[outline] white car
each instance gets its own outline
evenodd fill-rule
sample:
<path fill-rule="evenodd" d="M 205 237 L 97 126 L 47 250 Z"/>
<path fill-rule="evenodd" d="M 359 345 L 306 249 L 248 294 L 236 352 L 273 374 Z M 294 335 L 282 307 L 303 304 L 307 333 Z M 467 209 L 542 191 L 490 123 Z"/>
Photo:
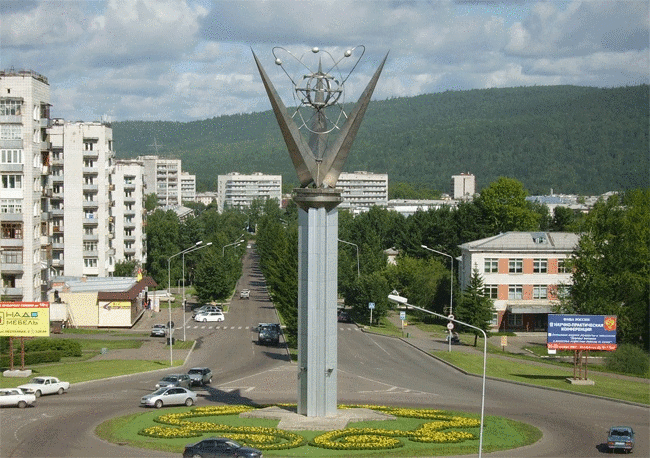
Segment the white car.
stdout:
<path fill-rule="evenodd" d="M 41 376 L 33 378 L 28 384 L 17 386 L 24 392 L 30 394 L 34 394 L 36 398 L 46 394 L 62 394 L 69 389 L 69 382 L 60 381 L 58 378 L 49 376 Z"/>
<path fill-rule="evenodd" d="M 182 387 L 161 387 L 152 393 L 141 398 L 140 405 L 158 408 L 169 405 L 181 405 L 183 404 L 189 407 L 196 403 L 197 395 L 195 392 Z"/>
<path fill-rule="evenodd" d="M 34 406 L 36 401 L 36 395 L 24 393 L 21 389 L 17 388 L 2 388 L 0 391 L 0 406 L 4 407 L 11 406 L 15 406 L 20 408 L 24 408 L 29 405 Z"/>
<path fill-rule="evenodd" d="M 194 318 L 195 321 L 200 322 L 209 322 L 207 321 L 219 322 L 224 321 L 224 314 L 219 311 L 213 311 L 207 312 L 198 313 Z"/>

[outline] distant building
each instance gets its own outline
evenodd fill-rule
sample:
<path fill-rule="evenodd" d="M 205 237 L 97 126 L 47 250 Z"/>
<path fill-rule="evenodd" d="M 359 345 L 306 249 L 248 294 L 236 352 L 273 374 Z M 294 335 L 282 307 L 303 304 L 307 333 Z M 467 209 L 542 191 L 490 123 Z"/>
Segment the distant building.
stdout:
<path fill-rule="evenodd" d="M 113 185 L 115 189 L 114 196 L 115 205 L 113 209 L 115 236 L 113 245 L 115 249 L 115 262 L 128 261 L 135 261 L 136 265 L 143 266 L 146 262 L 146 239 L 145 235 L 146 213 L 144 207 L 145 194 L 144 179 L 144 167 L 141 161 L 134 160 L 116 160 L 115 165 L 115 172 L 113 178 Z"/>
<path fill-rule="evenodd" d="M 184 201 L 194 202 L 196 199 L 196 176 L 192 175 L 187 172 L 181 172 L 181 200 Z"/>
<path fill-rule="evenodd" d="M 199 203 L 201 203 L 207 206 L 208 205 L 218 200 L 218 193 L 209 191 L 208 192 L 204 192 L 196 193 L 195 201 Z"/>
<path fill-rule="evenodd" d="M 445 206 L 456 208 L 459 202 L 450 199 L 430 200 L 418 200 L 396 199 L 392 199 L 388 201 L 388 209 L 399 213 L 406 217 L 412 216 L 414 214 L 418 211 L 422 211 L 437 210 Z"/>
<path fill-rule="evenodd" d="M 181 159 L 167 159 L 152 155 L 140 156 L 136 159 L 144 164 L 145 190 L 145 195 L 155 193 L 158 200 L 158 206 L 178 206 L 182 204 L 181 183 Z"/>
<path fill-rule="evenodd" d="M 454 200 L 472 200 L 476 191 L 475 176 L 472 174 L 468 174 L 463 173 L 461 174 L 452 176 L 451 187 L 451 195 Z"/>
<path fill-rule="evenodd" d="M 234 172 L 224 175 L 218 175 L 218 187 L 217 191 L 218 199 L 218 209 L 220 213 L 226 208 L 245 209 L 250 207 L 252 202 L 257 199 L 276 199 L 279 206 L 282 196 L 282 175 L 266 175 L 259 172 L 247 175 Z"/>
<path fill-rule="evenodd" d="M 342 190 L 341 196 L 343 200 L 339 207 L 342 209 L 350 209 L 354 211 L 366 211 L 373 206 L 387 207 L 388 203 L 388 174 L 378 174 L 362 171 L 352 173 L 342 172 L 339 176 L 336 187 Z"/>
<path fill-rule="evenodd" d="M 48 181 L 50 162 L 50 144 L 47 129 L 50 122 L 50 88 L 47 78 L 35 72 L 27 70 L 0 71 L 0 254 L 1 277 L 0 292 L 7 300 L 17 301 L 36 302 L 44 300 L 49 276 L 50 224 L 48 219 L 50 189 Z"/>
<path fill-rule="evenodd" d="M 572 281 L 572 275 L 566 263 L 579 242 L 579 234 L 560 232 L 506 232 L 499 235 L 462 244 L 459 272 L 461 289 L 465 290 L 469 283 L 473 270 L 477 269 L 482 277 L 484 285 L 484 293 L 494 301 L 495 312 L 492 324 L 495 329 L 515 331 L 547 331 L 548 314 L 552 312 L 552 306 L 557 303 L 564 285 L 569 285 Z"/>

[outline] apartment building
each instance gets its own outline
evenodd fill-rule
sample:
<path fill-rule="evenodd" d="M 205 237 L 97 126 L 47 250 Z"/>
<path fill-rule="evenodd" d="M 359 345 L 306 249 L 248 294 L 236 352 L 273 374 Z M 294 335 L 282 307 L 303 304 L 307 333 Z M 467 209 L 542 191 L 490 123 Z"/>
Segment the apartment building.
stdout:
<path fill-rule="evenodd" d="M 114 196 L 115 205 L 113 211 L 115 236 L 113 245 L 115 249 L 115 262 L 128 261 L 134 261 L 141 266 L 146 263 L 146 238 L 145 234 L 146 214 L 144 207 L 145 194 L 144 175 L 144 167 L 141 161 L 134 160 L 115 160 L 115 172 L 112 180 L 115 189 Z"/>
<path fill-rule="evenodd" d="M 478 270 L 483 280 L 485 294 L 494 300 L 495 312 L 492 325 L 494 329 L 524 331 L 547 331 L 548 316 L 565 287 L 571 284 L 572 278 L 567 262 L 579 241 L 579 234 L 559 232 L 507 232 L 495 236 L 462 244 L 459 271 L 461 289 L 466 289 L 474 269 Z"/>
<path fill-rule="evenodd" d="M 50 121 L 50 88 L 47 78 L 30 70 L 0 70 L 0 273 L 1 277 L 0 292 L 4 300 L 33 302 L 45 300 L 47 291 L 50 243 L 48 222 L 49 192 L 47 183 L 50 161 L 50 145 L 47 131 Z"/>
<path fill-rule="evenodd" d="M 388 204 L 388 174 L 379 174 L 363 171 L 358 171 L 353 173 L 342 172 L 339 176 L 336 187 L 341 189 L 341 196 L 343 200 L 339 207 L 343 209 L 350 209 L 354 211 L 366 211 L 372 206 L 377 206 L 386 207 Z"/>
<path fill-rule="evenodd" d="M 51 208 L 52 240 L 52 276 L 106 277 L 111 275 L 115 267 L 115 251 L 112 247 L 114 228 L 112 213 L 114 207 L 112 177 L 114 170 L 114 158 L 112 130 L 108 123 L 100 122 L 70 122 L 59 119 L 53 121 L 49 131 L 52 144 L 52 169 L 50 179 L 52 190 Z"/>
<path fill-rule="evenodd" d="M 181 172 L 181 200 L 187 202 L 194 202 L 196 199 L 196 176 L 192 175 L 187 172 Z"/>
<path fill-rule="evenodd" d="M 256 199 L 276 199 L 280 204 L 282 196 L 282 175 L 266 175 L 258 172 L 253 174 L 247 175 L 232 172 L 228 174 L 218 176 L 218 187 L 217 191 L 218 211 L 221 212 L 226 208 L 246 209 L 250 207 L 252 202 Z"/>
<path fill-rule="evenodd" d="M 469 200 L 473 198 L 476 192 L 475 175 L 462 173 L 461 174 L 452 176 L 451 187 L 451 198 L 458 200 Z"/>
<path fill-rule="evenodd" d="M 146 156 L 140 156 L 136 159 L 143 163 L 144 168 L 145 186 L 145 194 L 149 194 L 156 193 L 158 200 L 158 206 L 180 206 L 182 201 L 181 188 L 181 159 L 167 159 L 152 155 Z"/>

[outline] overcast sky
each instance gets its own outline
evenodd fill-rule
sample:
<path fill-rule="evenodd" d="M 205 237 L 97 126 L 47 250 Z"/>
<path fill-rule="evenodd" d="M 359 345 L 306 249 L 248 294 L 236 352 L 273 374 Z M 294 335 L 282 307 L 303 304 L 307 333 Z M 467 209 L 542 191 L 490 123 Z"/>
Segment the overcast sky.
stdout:
<path fill-rule="evenodd" d="M 300 57 L 315 46 L 340 59 L 346 50 L 364 44 L 365 54 L 346 84 L 346 101 L 355 101 L 384 56 L 389 55 L 373 99 L 480 88 L 565 84 L 604 87 L 649 83 L 649 0 L 563 1 L 434 0 L 409 2 L 381 0 L 292 1 L 266 0 L 0 0 L 0 69 L 31 69 L 49 78 L 53 118 L 91 121 L 106 117 L 111 120 L 159 120 L 188 121 L 271 109 L 250 50 L 255 52 L 288 106 L 292 104 L 289 80 L 274 63 L 273 46 L 281 47 Z M 341 74 L 346 77 L 350 59 L 343 59 Z M 282 61 L 295 66 L 289 58 Z"/>

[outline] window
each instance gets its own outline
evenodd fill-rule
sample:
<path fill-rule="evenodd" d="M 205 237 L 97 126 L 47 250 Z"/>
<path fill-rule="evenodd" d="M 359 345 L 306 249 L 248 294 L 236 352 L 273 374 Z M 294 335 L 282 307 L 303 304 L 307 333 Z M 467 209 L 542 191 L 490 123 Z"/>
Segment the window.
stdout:
<path fill-rule="evenodd" d="M 22 199 L 0 199 L 0 213 L 22 213 Z"/>
<path fill-rule="evenodd" d="M 508 326 L 514 328 L 523 327 L 523 315 L 521 314 L 509 314 L 508 317 Z"/>
<path fill-rule="evenodd" d="M 522 285 L 509 285 L 509 292 L 508 299 L 513 300 L 519 300 L 523 299 L 523 289 Z"/>
<path fill-rule="evenodd" d="M 84 242 L 84 251 L 96 251 L 97 249 L 97 243 L 95 242 Z"/>
<path fill-rule="evenodd" d="M 95 215 L 94 211 L 86 211 L 85 214 L 85 218 L 88 219 L 94 219 Z"/>
<path fill-rule="evenodd" d="M 97 258 L 84 258 L 84 266 L 87 267 L 97 267 Z"/>
<path fill-rule="evenodd" d="M 94 235 L 94 233 L 95 229 L 92 227 L 85 227 L 84 230 L 84 235 Z"/>
<path fill-rule="evenodd" d="M 547 299 L 548 295 L 547 294 L 547 285 L 534 285 L 533 288 L 533 299 Z"/>
<path fill-rule="evenodd" d="M 486 258 L 484 261 L 484 273 L 498 273 L 498 259 L 494 258 Z"/>
<path fill-rule="evenodd" d="M 498 324 L 498 316 L 499 318 L 498 312 L 493 312 L 491 322 L 490 321 L 491 326 L 496 327 Z"/>
<path fill-rule="evenodd" d="M 546 259 L 534 259 L 533 262 L 533 272 L 536 273 L 547 273 L 548 269 L 548 260 Z"/>
<path fill-rule="evenodd" d="M 84 147 L 85 151 L 93 151 L 94 146 L 94 142 L 88 141 L 84 141 Z"/>
<path fill-rule="evenodd" d="M 18 100 L 0 100 L 0 116 L 21 116 L 22 102 Z"/>
<path fill-rule="evenodd" d="M 22 139 L 22 130 L 20 125 L 8 124 L 0 125 L 0 139 L 7 140 L 18 140 Z"/>
<path fill-rule="evenodd" d="M 23 254 L 21 250 L 14 250 L 4 249 L 0 254 L 0 258 L 2 261 L 2 263 L 13 264 L 23 264 Z"/>
<path fill-rule="evenodd" d="M 567 259 L 558 259 L 558 273 L 567 273 L 568 271 L 568 264 Z"/>
<path fill-rule="evenodd" d="M 509 273 L 522 273 L 523 271 L 523 259 L 510 259 L 509 262 Z"/>
<path fill-rule="evenodd" d="M 484 288 L 484 296 L 493 299 L 497 299 L 498 297 L 498 285 L 485 285 Z"/>
<path fill-rule="evenodd" d="M 4 149 L 0 151 L 0 163 L 7 164 L 23 164 L 23 149 L 18 149 L 6 150 Z"/>
<path fill-rule="evenodd" d="M 22 175 L 2 175 L 2 189 L 22 189 Z"/>
<path fill-rule="evenodd" d="M 94 161 L 91 159 L 84 159 L 84 167 L 89 168 L 95 167 L 94 166 Z"/>

